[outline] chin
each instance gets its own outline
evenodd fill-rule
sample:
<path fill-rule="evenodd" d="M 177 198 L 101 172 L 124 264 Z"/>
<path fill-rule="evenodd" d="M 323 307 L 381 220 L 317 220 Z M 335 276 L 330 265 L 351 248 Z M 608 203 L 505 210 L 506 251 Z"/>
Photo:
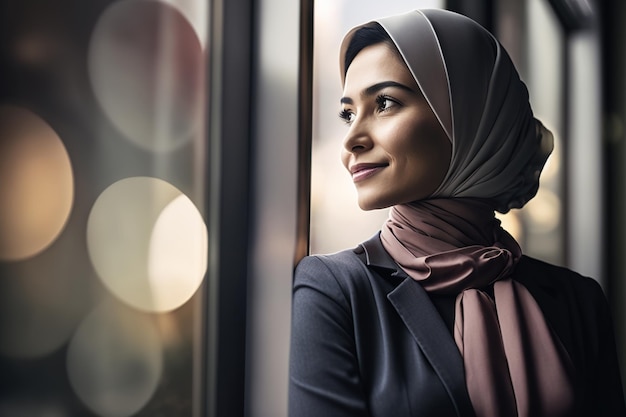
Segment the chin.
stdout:
<path fill-rule="evenodd" d="M 393 205 L 394 204 L 387 204 L 383 202 L 379 201 L 370 201 L 362 199 L 359 199 L 358 204 L 362 211 L 369 211 L 388 208 L 389 207 Z"/>

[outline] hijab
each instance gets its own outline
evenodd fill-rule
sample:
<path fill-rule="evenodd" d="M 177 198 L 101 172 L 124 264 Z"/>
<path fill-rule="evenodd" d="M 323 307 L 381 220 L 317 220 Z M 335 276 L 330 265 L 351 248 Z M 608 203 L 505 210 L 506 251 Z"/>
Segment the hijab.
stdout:
<path fill-rule="evenodd" d="M 376 21 L 388 33 L 452 144 L 451 160 L 445 179 L 428 199 L 392 207 L 389 218 L 381 231 L 381 242 L 391 256 L 410 277 L 418 281 L 428 293 L 456 295 L 454 337 L 464 362 L 467 389 L 477 416 L 507 416 L 534 417 L 568 415 L 574 406 L 573 377 L 572 366 L 566 351 L 545 320 L 539 307 L 527 289 L 512 278 L 521 250 L 518 244 L 500 225 L 494 214 L 494 210 L 504 213 L 513 208 L 520 208 L 536 194 L 541 170 L 553 147 L 552 135 L 533 115 L 528 99 L 528 93 L 506 51 L 491 34 L 471 19 L 447 10 L 415 10 Z M 345 54 L 357 27 L 347 33 L 342 44 L 340 60 L 342 83 L 346 80 Z"/>
<path fill-rule="evenodd" d="M 414 11 L 377 20 L 393 41 L 452 144 L 452 155 L 448 171 L 442 183 L 432 196 L 437 198 L 466 197 L 491 199 L 497 211 L 505 213 L 512 208 L 520 208 L 536 194 L 539 184 L 539 174 L 553 147 L 553 136 L 533 115 L 528 99 L 528 93 L 506 51 L 492 35 L 473 20 L 459 14 L 445 10 L 430 9 Z M 342 43 L 340 65 L 343 84 L 346 70 L 343 57 L 357 27 L 348 32 Z"/>

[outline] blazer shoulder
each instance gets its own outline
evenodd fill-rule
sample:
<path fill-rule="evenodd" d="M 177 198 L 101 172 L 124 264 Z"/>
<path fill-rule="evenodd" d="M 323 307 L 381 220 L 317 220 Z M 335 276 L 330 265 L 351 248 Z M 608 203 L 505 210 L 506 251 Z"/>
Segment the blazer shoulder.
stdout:
<path fill-rule="evenodd" d="M 357 249 L 347 249 L 342 251 L 331 254 L 317 254 L 304 257 L 296 266 L 296 274 L 315 272 L 316 274 L 325 271 L 333 273 L 349 273 L 364 266 L 363 262 L 360 260 Z"/>
<path fill-rule="evenodd" d="M 296 267 L 294 277 L 294 291 L 303 286 L 309 287 L 328 294 L 333 293 L 335 297 L 341 293 L 346 300 L 356 298 L 363 299 L 371 297 L 373 293 L 385 295 L 395 287 L 396 282 L 385 278 L 388 276 L 380 273 L 368 265 L 363 248 L 360 246 L 354 249 L 348 249 L 336 253 L 324 255 L 309 255 L 302 259 Z"/>
<path fill-rule="evenodd" d="M 514 278 L 523 284 L 531 293 L 548 319 L 562 339 L 566 346 L 576 344 L 578 340 L 590 340 L 596 338 L 596 333 L 604 331 L 598 327 L 610 323 L 610 309 L 603 290 L 599 282 L 592 278 L 584 276 L 567 268 L 551 264 L 525 256 L 520 262 L 514 274 Z"/>
<path fill-rule="evenodd" d="M 554 291 L 570 291 L 588 298 L 591 293 L 596 295 L 603 294 L 601 286 L 598 281 L 590 277 L 584 276 L 577 272 L 562 266 L 555 265 L 541 260 L 524 255 L 520 261 L 515 273 L 516 278 L 523 283 L 535 287 L 535 286 Z"/>
<path fill-rule="evenodd" d="M 312 287 L 322 291 L 326 291 L 339 288 L 346 295 L 353 292 L 355 286 L 358 287 L 372 279 L 372 273 L 360 257 L 361 254 L 358 249 L 348 249 L 332 254 L 319 254 L 306 256 L 297 264 L 294 274 L 294 288 L 298 288 L 302 286 Z"/>
<path fill-rule="evenodd" d="M 626 415 L 623 392 L 620 377 L 611 311 L 603 290 L 599 282 L 569 269 L 524 256 L 514 276 L 527 287 L 538 303 L 546 318 L 568 353 L 581 382 L 580 398 L 583 409 L 581 415 L 596 415 L 600 416 L 619 415 Z"/>

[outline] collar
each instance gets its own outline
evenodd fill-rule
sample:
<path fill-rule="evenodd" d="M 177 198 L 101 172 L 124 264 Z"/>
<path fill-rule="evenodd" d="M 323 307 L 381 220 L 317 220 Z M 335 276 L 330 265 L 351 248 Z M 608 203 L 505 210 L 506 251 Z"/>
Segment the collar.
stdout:
<path fill-rule="evenodd" d="M 392 276 L 402 276 L 403 279 L 409 276 L 406 274 L 385 250 L 380 239 L 380 231 L 373 236 L 359 245 L 354 251 L 358 255 L 360 255 L 367 266 L 384 270 Z"/>

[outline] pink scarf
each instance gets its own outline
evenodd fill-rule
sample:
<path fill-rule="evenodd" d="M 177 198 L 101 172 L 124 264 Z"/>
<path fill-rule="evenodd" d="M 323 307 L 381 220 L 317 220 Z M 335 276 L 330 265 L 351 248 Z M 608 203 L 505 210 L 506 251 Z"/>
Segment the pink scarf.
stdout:
<path fill-rule="evenodd" d="M 521 256 L 521 249 L 513 237 L 501 228 L 491 206 L 475 199 L 441 199 L 394 206 L 381 234 L 383 246 L 408 275 L 420 283 L 428 293 L 456 295 L 454 334 L 455 340 L 464 360 L 467 388 L 477 417 L 528 417 L 563 416 L 571 414 L 574 404 L 571 363 L 566 351 L 548 326 L 536 301 L 525 287 L 511 278 L 514 269 Z M 494 283 L 493 299 L 481 289 Z"/>

